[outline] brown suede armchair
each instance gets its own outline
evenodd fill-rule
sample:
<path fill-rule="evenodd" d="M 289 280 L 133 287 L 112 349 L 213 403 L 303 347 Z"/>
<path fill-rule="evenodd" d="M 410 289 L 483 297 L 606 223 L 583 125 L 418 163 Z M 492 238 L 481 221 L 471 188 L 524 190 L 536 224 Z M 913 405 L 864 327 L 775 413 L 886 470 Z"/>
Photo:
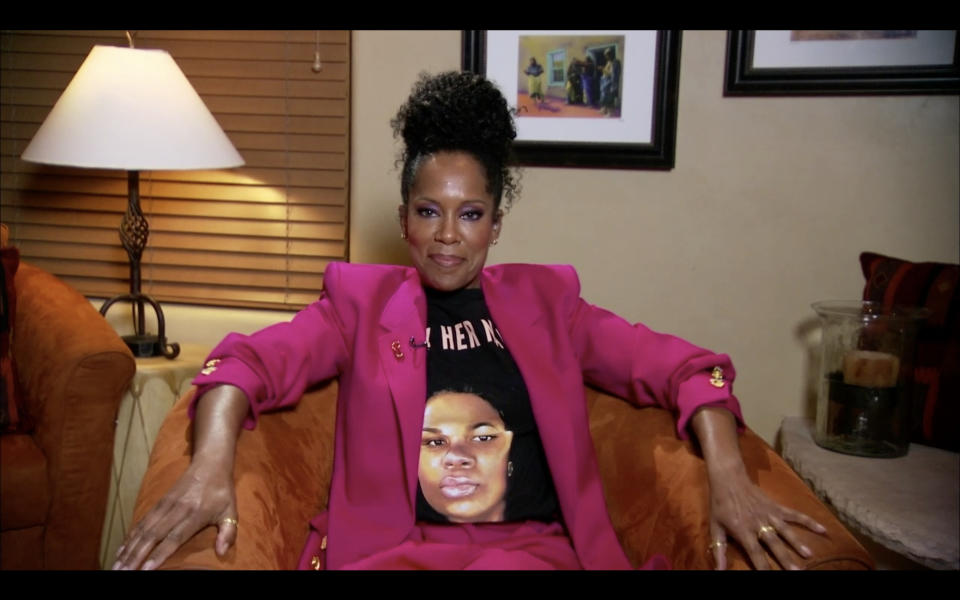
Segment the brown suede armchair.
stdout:
<path fill-rule="evenodd" d="M 337 383 L 333 381 L 307 393 L 296 408 L 262 416 L 255 431 L 242 431 L 238 445 L 235 475 L 240 526 L 237 542 L 222 560 L 213 551 L 216 529 L 210 526 L 196 535 L 166 562 L 163 568 L 190 569 L 294 569 L 307 535 L 307 522 L 326 506 L 331 471 Z M 675 569 L 713 569 L 714 563 L 706 548 L 709 543 L 706 469 L 693 446 L 676 438 L 672 414 L 658 408 L 637 409 L 621 400 L 588 388 L 591 427 L 612 522 L 630 560 L 637 566 L 657 552 L 667 556 Z M 825 536 L 803 531 L 799 534 L 815 555 L 803 564 L 810 569 L 873 569 L 873 562 L 865 550 L 772 449 L 749 429 L 741 438 L 741 449 L 751 476 L 774 499 L 808 514 L 829 528 Z M 136 504 L 134 521 L 141 519 L 186 468 L 190 461 L 192 432 L 186 411 L 192 392 L 177 402 L 160 430 Z M 733 544 L 727 553 L 733 569 L 750 568 L 743 553 Z"/>
<path fill-rule="evenodd" d="M 35 427 L 27 433 L 4 433 L 0 438 L 0 504 L 2 508 L 0 543 L 0 569 L 99 569 L 98 553 L 109 487 L 109 474 L 113 450 L 115 421 L 119 403 L 137 367 L 127 346 L 84 296 L 51 274 L 21 261 L 14 280 L 16 296 L 12 350 L 21 388 L 22 405 Z"/>

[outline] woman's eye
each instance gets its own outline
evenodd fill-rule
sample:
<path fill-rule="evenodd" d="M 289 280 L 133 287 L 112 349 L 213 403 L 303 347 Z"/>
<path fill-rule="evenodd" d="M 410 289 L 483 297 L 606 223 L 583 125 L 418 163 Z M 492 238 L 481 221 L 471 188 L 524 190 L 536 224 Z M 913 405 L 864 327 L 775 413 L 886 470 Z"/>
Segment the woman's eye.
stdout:
<path fill-rule="evenodd" d="M 436 211 L 432 208 L 425 207 L 417 209 L 417 214 L 422 217 L 430 217 L 436 215 Z"/>
<path fill-rule="evenodd" d="M 475 221 L 481 219 L 483 216 L 483 212 L 476 210 L 465 211 L 461 216 L 466 220 Z"/>
<path fill-rule="evenodd" d="M 474 441 L 485 442 L 489 442 L 494 440 L 498 437 L 495 435 L 489 434 L 480 435 L 474 436 Z"/>
<path fill-rule="evenodd" d="M 441 447 L 445 445 L 445 441 L 442 439 L 435 438 L 433 439 L 428 439 L 423 441 L 423 445 L 429 447 Z"/>

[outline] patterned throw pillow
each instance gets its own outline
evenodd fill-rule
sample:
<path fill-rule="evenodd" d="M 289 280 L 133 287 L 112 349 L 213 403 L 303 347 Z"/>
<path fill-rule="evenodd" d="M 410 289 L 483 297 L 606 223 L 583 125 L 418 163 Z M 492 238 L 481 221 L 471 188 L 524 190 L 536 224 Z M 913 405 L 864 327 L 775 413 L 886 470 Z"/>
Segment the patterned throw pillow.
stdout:
<path fill-rule="evenodd" d="M 866 280 L 863 299 L 881 303 L 885 306 L 927 307 L 931 315 L 924 321 L 918 334 L 914 373 L 918 393 L 915 397 L 913 442 L 960 452 L 960 290 L 957 285 L 960 278 L 960 265 L 931 262 L 917 263 L 864 251 L 860 256 L 861 268 Z"/>

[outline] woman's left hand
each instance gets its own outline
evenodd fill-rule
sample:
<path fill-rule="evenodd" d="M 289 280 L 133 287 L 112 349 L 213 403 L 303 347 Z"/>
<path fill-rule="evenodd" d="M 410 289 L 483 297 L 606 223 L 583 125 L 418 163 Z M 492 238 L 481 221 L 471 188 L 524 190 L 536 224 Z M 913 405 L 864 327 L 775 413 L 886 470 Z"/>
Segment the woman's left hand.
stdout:
<path fill-rule="evenodd" d="M 756 569 L 770 569 L 770 564 L 765 548 L 785 570 L 799 568 L 796 557 L 810 558 L 812 551 L 800 541 L 794 526 L 800 525 L 822 535 L 827 529 L 807 515 L 780 505 L 769 498 L 749 477 L 741 455 L 735 419 L 729 411 L 721 407 L 704 406 L 695 413 L 691 422 L 703 452 L 710 486 L 710 550 L 718 570 L 727 569 L 727 550 L 728 536 L 736 540 L 745 551 Z"/>
<path fill-rule="evenodd" d="M 770 569 L 767 551 L 773 556 L 783 569 L 797 569 L 801 566 L 795 559 L 797 555 L 809 559 L 813 553 L 800 539 L 794 526 L 799 525 L 817 533 L 824 533 L 827 529 L 807 515 L 780 505 L 773 501 L 742 472 L 735 474 L 728 474 L 723 477 L 710 477 L 710 518 L 711 552 L 718 570 L 727 569 L 726 553 L 728 536 L 736 540 L 746 552 L 750 561 L 757 570 Z"/>

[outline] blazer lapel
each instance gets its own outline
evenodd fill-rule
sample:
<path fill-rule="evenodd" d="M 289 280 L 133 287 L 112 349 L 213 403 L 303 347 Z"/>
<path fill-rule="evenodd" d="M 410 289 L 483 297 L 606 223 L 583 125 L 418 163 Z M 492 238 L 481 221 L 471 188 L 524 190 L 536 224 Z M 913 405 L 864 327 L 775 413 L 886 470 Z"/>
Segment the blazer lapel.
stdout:
<path fill-rule="evenodd" d="M 579 364 L 564 332 L 554 329 L 565 327 L 565 323 L 553 322 L 556 315 L 545 303 L 552 293 L 561 294 L 565 290 L 541 290 L 536 294 L 524 293 L 523 286 L 506 284 L 495 266 L 489 276 L 481 278 L 485 298 L 492 317 L 523 376 L 566 524 L 581 562 L 585 568 L 629 568 L 630 564 L 619 545 L 607 515 L 588 426 L 588 415 Z"/>
<path fill-rule="evenodd" d="M 562 355 L 553 348 L 549 319 L 536 299 L 524 297 L 522 292 L 499 281 L 495 273 L 484 282 L 484 296 L 492 317 L 524 379 L 543 445 L 564 509 L 572 509 L 577 496 L 566 493 L 577 486 L 575 468 L 579 439 L 574 433 L 570 419 L 579 407 L 572 406 L 558 406 L 557 403 L 580 397 L 577 393 L 571 394 L 568 389 L 571 382 L 568 376 L 570 368 L 576 369 L 573 385 L 579 385 L 579 365 L 561 365 L 556 362 Z"/>
<path fill-rule="evenodd" d="M 408 277 L 388 301 L 381 317 L 377 351 L 382 368 L 391 392 L 400 428 L 408 498 L 412 503 L 416 487 L 422 422 L 426 392 L 426 348 L 413 348 L 410 343 L 411 338 L 422 341 L 426 326 L 426 299 L 416 272 L 411 270 Z"/>

